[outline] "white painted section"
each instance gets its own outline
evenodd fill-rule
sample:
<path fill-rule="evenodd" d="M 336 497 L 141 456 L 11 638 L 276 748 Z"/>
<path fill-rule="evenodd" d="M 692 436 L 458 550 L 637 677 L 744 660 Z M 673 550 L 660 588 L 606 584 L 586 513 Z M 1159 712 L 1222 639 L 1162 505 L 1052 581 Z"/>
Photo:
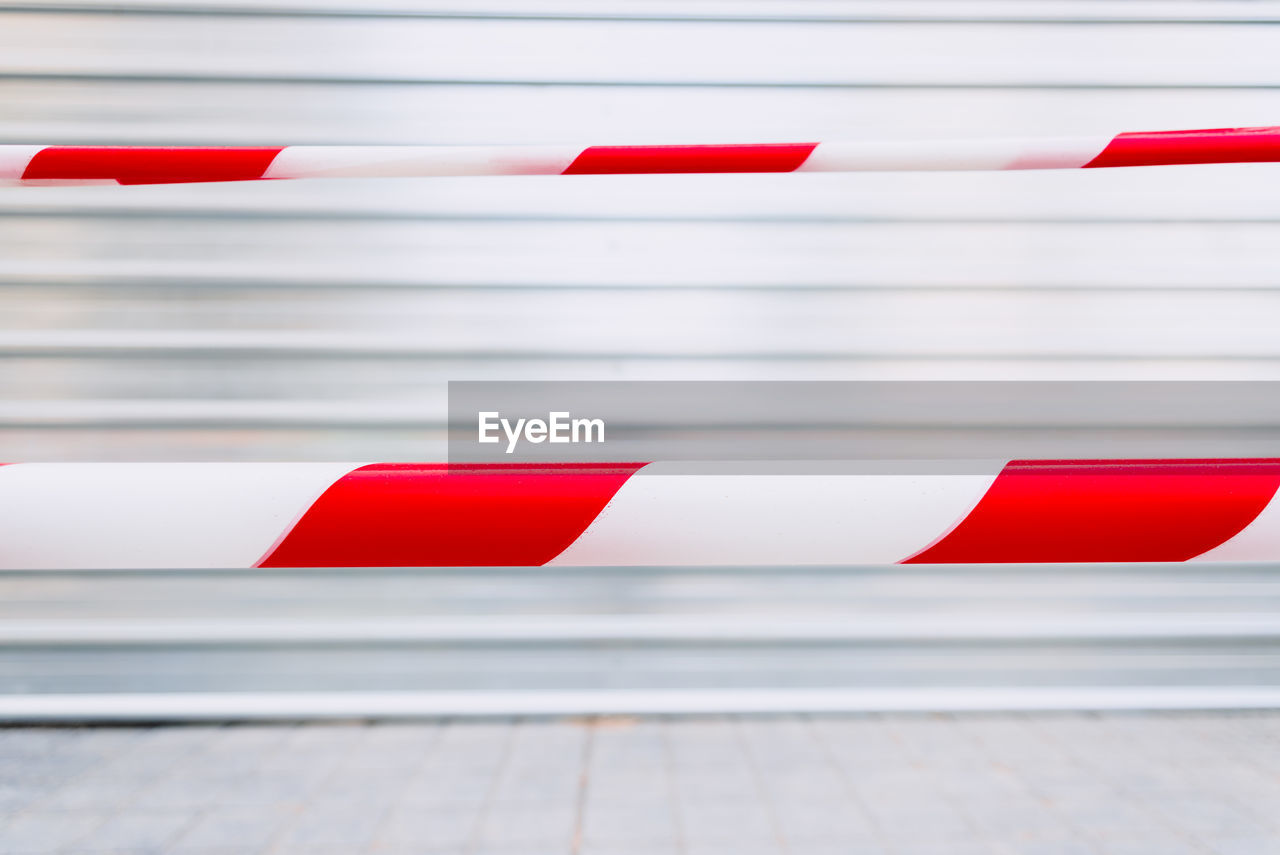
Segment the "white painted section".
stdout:
<path fill-rule="evenodd" d="M 1226 562 L 1249 561 L 1280 561 L 1280 492 L 1278 492 L 1251 523 L 1244 527 L 1238 534 L 1216 547 L 1191 559 L 1193 561 L 1222 561 Z"/>
<path fill-rule="evenodd" d="M 119 182 L 114 179 L 21 179 L 34 156 L 47 146 L 39 145 L 0 145 L 0 183 L 7 184 L 20 182 L 25 185 L 44 186 L 119 186 Z"/>
<path fill-rule="evenodd" d="M 33 157 L 44 146 L 30 145 L 0 145 L 0 181 L 15 181 L 20 179 Z"/>
<path fill-rule="evenodd" d="M 650 464 L 629 479 L 577 541 L 549 563 L 567 565 L 790 564 L 893 563 L 914 554 L 956 524 L 973 507 L 990 486 L 999 469 L 982 474 L 684 474 L 677 464 Z"/>
<path fill-rule="evenodd" d="M 907 171 L 951 171 L 1078 168 L 1094 158 L 1106 145 L 1111 137 L 1085 138 L 938 140 L 919 140 L 864 142 L 831 142 L 819 144 L 797 171 L 816 172 Z"/>
<path fill-rule="evenodd" d="M 409 177 L 499 175 L 542 175 L 562 173 L 582 151 L 582 147 L 555 146 L 289 146 L 279 153 L 264 174 L 263 178 L 274 179 L 318 177 Z"/>
<path fill-rule="evenodd" d="M 221 568 L 252 567 L 328 486 L 360 464 L 340 463 L 31 463 L 0 466 L 0 569 L 155 568 Z"/>
<path fill-rule="evenodd" d="M 1081 168 L 1098 156 L 1114 138 L 1114 136 L 1098 136 L 1079 138 L 1070 137 L 1038 139 L 1024 141 L 1022 153 L 1002 168 L 1010 170 L 1049 169 L 1066 169 Z"/>
<path fill-rule="evenodd" d="M 501 716 L 524 715 L 795 713 L 846 712 L 1260 709 L 1280 708 L 1280 687 L 1228 686 L 1195 687 L 1171 686 L 1129 687 L 995 687 L 851 689 L 748 689 L 380 692 L 337 692 L 44 694 L 0 695 L 0 721 L 88 721 L 263 719 L 318 719 L 375 716 Z"/>

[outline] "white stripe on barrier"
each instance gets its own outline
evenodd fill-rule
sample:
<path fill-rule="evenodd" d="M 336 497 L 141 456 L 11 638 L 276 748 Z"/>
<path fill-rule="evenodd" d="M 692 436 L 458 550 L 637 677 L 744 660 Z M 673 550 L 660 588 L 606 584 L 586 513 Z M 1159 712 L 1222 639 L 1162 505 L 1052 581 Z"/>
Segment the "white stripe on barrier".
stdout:
<path fill-rule="evenodd" d="M 870 142 L 842 142 L 820 143 L 796 172 L 997 170 L 1081 168 L 1099 154 L 1110 141 L 1110 137 L 1035 140 L 1007 139 L 934 141 L 926 140 Z"/>
<path fill-rule="evenodd" d="M 142 463 L 29 463 L 0 467 L 0 518 L 4 523 L 4 536 L 0 543 L 0 565 L 27 569 L 169 567 L 200 568 L 249 567 L 260 559 L 327 487 L 359 464 L 333 463 L 218 463 L 200 464 Z"/>
<path fill-rule="evenodd" d="M 1103 136 L 1075 138 L 1068 137 L 1041 139 L 1024 145 L 1022 152 L 1005 164 L 1002 168 L 1012 170 L 1081 168 L 1098 156 L 1111 143 L 1111 138 Z"/>
<path fill-rule="evenodd" d="M 21 179 L 31 160 L 44 146 L 34 145 L 0 145 L 0 181 L 17 181 Z"/>
<path fill-rule="evenodd" d="M 582 146 L 473 146 L 443 146 L 437 147 L 403 146 L 370 147 L 366 146 L 288 146 L 277 155 L 263 175 L 267 180 L 312 177 L 391 177 L 408 175 L 419 176 L 517 175 L 560 175 L 582 151 Z"/>
<path fill-rule="evenodd" d="M 549 563 L 562 565 L 771 564 L 840 564 L 855 558 L 865 563 L 896 562 L 924 548 L 966 515 L 993 483 L 999 467 L 982 474 L 910 475 L 809 475 L 681 474 L 681 464 L 652 463 L 627 481 L 580 537 Z"/>

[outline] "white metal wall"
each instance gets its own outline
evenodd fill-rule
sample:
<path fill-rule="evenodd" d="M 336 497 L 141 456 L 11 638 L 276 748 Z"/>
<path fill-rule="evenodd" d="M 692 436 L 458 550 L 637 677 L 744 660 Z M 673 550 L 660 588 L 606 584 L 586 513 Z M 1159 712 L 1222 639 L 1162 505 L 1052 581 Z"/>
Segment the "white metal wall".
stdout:
<path fill-rule="evenodd" d="M 0 188 L 0 459 L 423 459 L 443 456 L 444 382 L 449 379 L 1039 377 L 1280 378 L 1280 167 L 1261 165 L 1041 173 L 493 178 L 116 188 Z M 449 2 L 148 0 L 128 3 L 0 2 L 0 143 L 436 143 L 764 141 L 1091 133 L 1280 123 L 1280 4 L 1265 2 L 772 2 Z"/>

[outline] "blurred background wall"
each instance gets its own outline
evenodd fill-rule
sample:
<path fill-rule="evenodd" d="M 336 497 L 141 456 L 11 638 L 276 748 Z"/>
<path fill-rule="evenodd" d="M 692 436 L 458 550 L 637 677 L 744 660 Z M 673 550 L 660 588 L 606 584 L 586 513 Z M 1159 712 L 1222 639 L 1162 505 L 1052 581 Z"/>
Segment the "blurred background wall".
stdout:
<path fill-rule="evenodd" d="M 429 459 L 443 457 L 447 379 L 1280 378 L 1280 168 L 1258 165 L 1042 173 L 480 178 L 258 183 L 233 186 L 0 188 L 0 459 L 17 460 L 126 459 Z M 1280 123 L 1280 4 L 1264 2 L 771 1 L 274 0 L 242 4 L 208 0 L 11 0 L 0 4 L 0 142 L 62 144 L 645 143 L 1101 134 L 1130 130 Z"/>

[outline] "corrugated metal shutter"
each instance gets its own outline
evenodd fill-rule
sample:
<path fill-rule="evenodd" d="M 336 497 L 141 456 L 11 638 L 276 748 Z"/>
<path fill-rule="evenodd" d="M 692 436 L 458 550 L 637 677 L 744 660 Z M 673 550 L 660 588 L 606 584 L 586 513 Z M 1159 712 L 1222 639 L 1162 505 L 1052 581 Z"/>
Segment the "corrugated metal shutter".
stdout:
<path fill-rule="evenodd" d="M 1280 377 L 1277 170 L 1265 165 L 1052 173 L 603 177 L 309 182 L 232 186 L 4 188 L 0 195 L 0 445 L 6 459 L 423 459 L 443 456 L 444 381 L 483 378 L 715 378 Z M 119 4 L 28 1 L 0 7 L 0 141 L 8 143 L 448 143 L 718 141 L 1097 133 L 1162 127 L 1273 124 L 1280 115 L 1280 29 L 1253 23 L 1280 18 L 1277 4 L 988 2 L 497 3 L 280 2 L 273 7 L 163 0 Z"/>

